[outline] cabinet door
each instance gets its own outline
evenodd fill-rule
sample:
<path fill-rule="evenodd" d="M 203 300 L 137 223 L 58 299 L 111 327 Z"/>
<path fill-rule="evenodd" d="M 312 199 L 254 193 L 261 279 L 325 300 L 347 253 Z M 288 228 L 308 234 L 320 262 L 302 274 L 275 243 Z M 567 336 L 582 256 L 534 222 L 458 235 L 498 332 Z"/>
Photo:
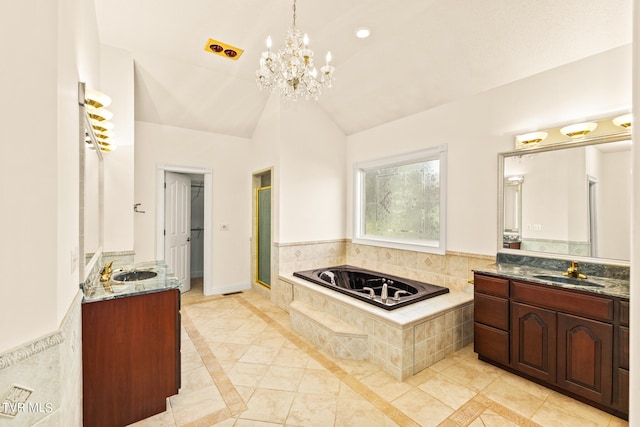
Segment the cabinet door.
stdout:
<path fill-rule="evenodd" d="M 612 383 L 613 325 L 566 314 L 558 314 L 558 385 L 568 390 L 597 402 L 611 405 Z"/>
<path fill-rule="evenodd" d="M 554 384 L 556 380 L 556 335 L 557 327 L 556 312 L 519 303 L 512 303 L 512 347 L 512 367 L 524 373 Z"/>

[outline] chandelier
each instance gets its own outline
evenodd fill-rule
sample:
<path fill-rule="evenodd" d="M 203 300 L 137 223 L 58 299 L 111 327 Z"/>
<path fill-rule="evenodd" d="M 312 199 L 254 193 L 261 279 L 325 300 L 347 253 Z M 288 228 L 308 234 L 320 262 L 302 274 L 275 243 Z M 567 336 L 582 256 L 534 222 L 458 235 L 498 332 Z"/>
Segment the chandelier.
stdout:
<path fill-rule="evenodd" d="M 296 100 L 299 96 L 303 96 L 307 99 L 317 100 L 323 87 L 330 88 L 333 80 L 334 67 L 330 65 L 331 53 L 326 54 L 326 63 L 320 69 L 319 75 L 313 63 L 313 51 L 308 48 L 309 40 L 308 36 L 296 28 L 296 0 L 293 1 L 293 26 L 286 32 L 285 41 L 276 54 L 271 51 L 272 41 L 270 35 L 267 39 L 267 51 L 263 52 L 260 59 L 260 68 L 256 71 L 257 83 L 260 88 L 272 91 L 278 90 L 285 100 Z"/>

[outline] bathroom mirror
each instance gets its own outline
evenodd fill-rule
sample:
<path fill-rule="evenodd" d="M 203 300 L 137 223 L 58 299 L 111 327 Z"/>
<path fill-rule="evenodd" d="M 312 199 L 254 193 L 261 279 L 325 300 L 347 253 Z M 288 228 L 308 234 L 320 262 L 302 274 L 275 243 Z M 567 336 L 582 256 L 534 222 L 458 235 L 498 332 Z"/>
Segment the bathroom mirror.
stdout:
<path fill-rule="evenodd" d="M 80 178 L 79 247 L 79 254 L 80 280 L 84 282 L 101 255 L 103 242 L 103 155 L 99 148 L 97 140 L 92 130 L 90 121 L 84 106 L 84 88 L 81 83 L 79 91 L 79 102 L 81 102 L 79 109 L 79 161 L 80 167 L 79 174 Z"/>
<path fill-rule="evenodd" d="M 544 256 L 566 259 L 606 260 L 627 264 L 630 258 L 631 192 L 631 142 L 627 134 L 624 139 L 609 138 L 505 153 L 499 154 L 499 229 L 498 242 L 499 252 Z"/>

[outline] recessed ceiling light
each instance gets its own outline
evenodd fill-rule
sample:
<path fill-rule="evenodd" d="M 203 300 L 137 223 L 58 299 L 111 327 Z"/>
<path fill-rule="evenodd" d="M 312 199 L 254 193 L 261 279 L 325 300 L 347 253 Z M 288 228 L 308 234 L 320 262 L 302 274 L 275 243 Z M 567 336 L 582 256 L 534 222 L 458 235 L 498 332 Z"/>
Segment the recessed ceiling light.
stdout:
<path fill-rule="evenodd" d="M 359 27 L 354 32 L 357 38 L 363 39 L 369 37 L 371 33 L 371 31 L 369 28 L 365 27 Z"/>

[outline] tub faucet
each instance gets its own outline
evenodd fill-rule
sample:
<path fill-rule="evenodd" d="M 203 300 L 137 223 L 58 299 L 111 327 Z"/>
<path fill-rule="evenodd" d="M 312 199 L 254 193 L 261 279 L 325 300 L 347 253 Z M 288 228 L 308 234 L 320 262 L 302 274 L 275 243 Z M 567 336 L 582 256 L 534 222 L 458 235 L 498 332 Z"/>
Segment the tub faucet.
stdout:
<path fill-rule="evenodd" d="M 323 271 L 320 275 L 321 280 L 323 276 L 327 276 L 330 280 L 330 283 L 335 286 L 336 285 L 335 278 L 335 274 L 331 271 Z"/>
<path fill-rule="evenodd" d="M 578 263 L 573 261 L 572 260 L 571 265 L 563 275 L 575 278 L 584 279 L 588 277 L 584 274 L 580 273 Z"/>
<path fill-rule="evenodd" d="M 369 292 L 369 298 L 372 299 L 375 297 L 375 292 L 373 288 L 369 287 L 363 287 L 362 289 Z"/>
<path fill-rule="evenodd" d="M 395 292 L 393 299 L 395 301 L 399 301 L 400 297 L 400 295 L 405 294 L 410 294 L 410 292 L 403 290 L 399 290 Z"/>
<path fill-rule="evenodd" d="M 381 293 L 381 301 L 385 304 L 388 298 L 388 285 L 384 278 L 383 281 Z"/>

